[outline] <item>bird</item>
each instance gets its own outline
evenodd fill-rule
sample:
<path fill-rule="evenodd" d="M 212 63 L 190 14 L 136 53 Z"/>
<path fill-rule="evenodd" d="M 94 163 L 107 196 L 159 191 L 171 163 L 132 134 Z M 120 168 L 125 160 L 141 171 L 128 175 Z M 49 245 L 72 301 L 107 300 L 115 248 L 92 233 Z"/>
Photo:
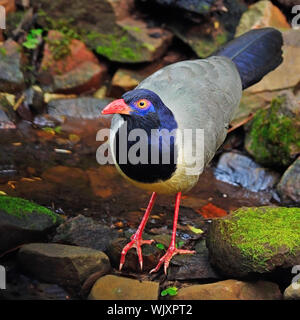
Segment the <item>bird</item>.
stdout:
<path fill-rule="evenodd" d="M 119 271 L 123 267 L 127 252 L 132 248 L 136 249 L 141 271 L 143 268 L 142 245 L 150 245 L 155 241 L 141 239 L 144 229 L 158 194 L 176 195 L 171 242 L 166 252 L 160 259 L 156 267 L 149 272 L 158 272 L 162 265 L 166 275 L 171 259 L 177 254 L 192 254 L 196 251 L 176 248 L 176 234 L 180 203 L 181 197 L 196 185 L 205 167 L 213 158 L 217 150 L 225 140 L 230 123 L 239 105 L 243 90 L 258 82 L 267 74 L 279 66 L 283 60 L 282 55 L 283 38 L 281 32 L 276 29 L 268 27 L 249 31 L 231 41 L 207 58 L 182 61 L 171 64 L 155 72 L 144 80 L 134 89 L 125 93 L 122 97 L 111 102 L 102 111 L 102 115 L 113 114 L 109 141 L 113 159 L 119 173 L 137 187 L 152 192 L 150 200 L 140 224 L 128 243 L 121 252 Z M 144 161 L 130 161 L 129 151 L 134 145 L 135 141 L 127 136 L 135 130 L 143 130 L 146 138 L 139 141 L 142 148 L 136 152 L 136 159 L 144 157 Z M 184 137 L 184 132 L 198 130 L 204 134 L 194 139 Z M 202 152 L 197 156 L 191 156 L 196 148 L 197 141 L 202 141 Z M 162 131 L 176 134 L 168 136 L 164 135 L 157 137 Z M 197 170 L 193 170 L 198 159 L 199 164 Z M 163 161 L 166 155 L 169 161 Z"/>

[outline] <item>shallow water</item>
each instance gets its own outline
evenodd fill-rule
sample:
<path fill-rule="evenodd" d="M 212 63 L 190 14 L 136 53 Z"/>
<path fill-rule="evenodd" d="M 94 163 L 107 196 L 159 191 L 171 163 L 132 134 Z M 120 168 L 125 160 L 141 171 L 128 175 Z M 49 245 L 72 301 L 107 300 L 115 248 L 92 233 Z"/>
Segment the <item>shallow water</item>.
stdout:
<path fill-rule="evenodd" d="M 24 121 L 20 122 L 16 130 L 2 130 L 0 138 L 0 191 L 5 192 L 9 195 L 22 197 L 52 208 L 59 213 L 69 216 L 84 214 L 109 225 L 119 222 L 126 226 L 135 228 L 142 216 L 142 211 L 147 205 L 150 193 L 136 188 L 122 178 L 118 173 L 113 165 L 99 166 L 96 160 L 96 151 L 101 143 L 96 141 L 96 132 L 101 128 L 109 126 L 109 118 L 103 118 L 96 120 L 81 120 L 69 119 L 61 126 L 59 134 L 50 133 L 38 128 L 34 128 L 30 123 Z M 191 220 L 199 218 L 198 210 L 208 202 L 229 212 L 243 206 L 256 206 L 270 204 L 271 195 L 267 192 L 252 192 L 240 187 L 216 180 L 212 167 L 208 167 L 202 175 L 196 187 L 182 198 L 180 219 L 184 219 L 184 215 L 188 215 Z M 166 224 L 171 227 L 172 213 L 175 197 L 163 196 L 158 197 L 157 204 L 154 208 L 152 215 L 161 217 L 154 224 L 157 228 Z M 70 134 L 77 136 L 70 141 Z"/>

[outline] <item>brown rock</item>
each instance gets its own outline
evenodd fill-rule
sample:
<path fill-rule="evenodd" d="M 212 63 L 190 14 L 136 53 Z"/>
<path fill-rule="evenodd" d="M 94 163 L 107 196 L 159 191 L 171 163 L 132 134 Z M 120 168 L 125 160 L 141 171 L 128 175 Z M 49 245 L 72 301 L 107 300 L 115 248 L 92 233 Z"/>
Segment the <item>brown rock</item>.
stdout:
<path fill-rule="evenodd" d="M 101 271 L 108 272 L 110 268 L 109 258 L 103 252 L 89 248 L 49 243 L 35 243 L 33 244 L 24 245 L 18 253 L 18 259 L 23 270 L 38 279 L 50 283 L 54 283 L 67 286 L 78 287 L 93 273 Z"/>
<path fill-rule="evenodd" d="M 124 0 L 93 0 L 84 2 L 68 0 L 62 1 L 37 0 L 30 1 L 34 6 L 38 6 L 46 12 L 47 16 L 57 21 L 62 18 L 66 20 L 71 19 L 73 20 L 71 27 L 81 33 L 83 41 L 100 55 L 102 55 L 113 61 L 124 62 L 140 62 L 153 61 L 162 55 L 166 50 L 172 39 L 172 34 L 165 29 L 149 27 L 146 22 L 135 15 L 131 13 L 133 0 L 128 1 Z M 44 26 L 48 25 L 47 20 L 44 15 L 38 18 L 39 23 Z"/>
<path fill-rule="evenodd" d="M 185 55 L 176 51 L 168 51 L 164 57 L 152 63 L 145 66 L 139 67 L 134 67 L 134 69 L 125 68 L 121 68 L 117 70 L 113 77 L 111 84 L 111 89 L 110 87 L 109 95 L 113 97 L 120 97 L 124 93 L 135 88 L 140 82 L 153 73 L 158 70 L 170 64 L 187 59 Z"/>
<path fill-rule="evenodd" d="M 284 294 L 284 300 L 300 300 L 300 284 L 299 282 L 297 283 L 293 283 L 285 289 Z"/>
<path fill-rule="evenodd" d="M 14 12 L 16 8 L 15 5 L 15 0 L 0 0 L 0 5 L 5 7 L 6 13 Z"/>
<path fill-rule="evenodd" d="M 112 79 L 110 95 L 116 97 L 120 96 L 125 92 L 133 89 L 145 78 L 137 72 L 132 70 L 124 69 L 119 69 L 114 75 Z"/>
<path fill-rule="evenodd" d="M 195 285 L 179 289 L 178 294 L 171 299 L 173 300 L 281 300 L 282 296 L 280 291 L 278 285 L 274 283 L 265 281 L 249 282 L 244 282 L 236 280 L 227 280 L 209 284 L 199 285 Z"/>
<path fill-rule="evenodd" d="M 290 29 L 290 26 L 287 21 L 283 13 L 279 9 L 279 8 L 273 5 L 271 1 L 263 0 L 250 6 L 248 11 L 243 14 L 239 24 L 236 30 L 235 38 L 252 29 L 268 27 L 272 27 L 280 29 Z"/>
<path fill-rule="evenodd" d="M 107 275 L 97 280 L 92 289 L 88 299 L 91 300 L 157 300 L 158 296 L 159 282 L 140 281 L 133 279 L 111 275 Z"/>
<path fill-rule="evenodd" d="M 60 32 L 52 30 L 48 34 L 47 42 L 44 49 L 44 54 L 39 73 L 39 79 L 42 85 L 50 87 L 51 91 L 55 92 L 70 93 L 80 93 L 97 89 L 101 86 L 106 75 L 107 69 L 106 64 L 100 63 L 93 53 L 87 49 L 85 45 L 82 41 L 75 39 L 70 40 L 70 43 L 64 56 L 58 57 L 54 52 L 56 44 L 54 43 L 61 41 L 65 38 Z"/>

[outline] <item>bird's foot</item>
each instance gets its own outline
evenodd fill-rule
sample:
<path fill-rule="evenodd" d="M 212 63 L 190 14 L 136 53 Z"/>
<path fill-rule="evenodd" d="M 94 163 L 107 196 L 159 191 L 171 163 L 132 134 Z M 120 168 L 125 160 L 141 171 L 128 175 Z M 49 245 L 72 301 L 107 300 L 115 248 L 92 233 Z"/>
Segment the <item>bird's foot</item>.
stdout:
<path fill-rule="evenodd" d="M 160 259 L 156 267 L 150 271 L 150 273 L 157 272 L 160 268 L 163 263 L 164 263 L 164 273 L 167 274 L 167 269 L 171 260 L 173 257 L 174 256 L 178 254 L 193 254 L 197 252 L 193 250 L 189 250 L 177 249 L 174 245 L 170 245 L 165 255 L 161 258 Z"/>
<path fill-rule="evenodd" d="M 120 261 L 119 270 L 121 271 L 122 268 L 125 262 L 125 257 L 128 251 L 132 248 L 136 248 L 137 253 L 140 266 L 141 270 L 143 269 L 143 261 L 141 245 L 147 244 L 151 245 L 154 241 L 155 240 L 144 240 L 136 233 L 131 237 L 131 241 L 124 247 L 121 253 L 121 257 Z"/>

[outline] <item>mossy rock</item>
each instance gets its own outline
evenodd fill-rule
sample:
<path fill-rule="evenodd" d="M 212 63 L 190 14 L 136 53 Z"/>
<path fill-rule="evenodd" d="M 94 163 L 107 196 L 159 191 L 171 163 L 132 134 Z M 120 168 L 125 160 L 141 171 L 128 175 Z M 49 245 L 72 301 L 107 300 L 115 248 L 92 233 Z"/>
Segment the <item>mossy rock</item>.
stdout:
<path fill-rule="evenodd" d="M 160 57 L 166 50 L 171 41 L 172 36 L 170 32 L 157 28 L 148 28 L 147 24 L 142 20 L 137 20 L 132 18 L 125 5 L 125 1 L 107 0 L 95 0 L 83 2 L 79 0 L 52 1 L 48 0 L 32 0 L 33 4 L 39 7 L 37 22 L 47 30 L 58 30 L 64 33 L 69 33 L 78 35 L 88 46 L 99 54 L 113 61 L 131 63 L 152 61 Z M 150 35 L 159 30 L 159 37 L 156 38 Z"/>
<path fill-rule="evenodd" d="M 43 239 L 50 230 L 57 225 L 62 222 L 61 217 L 50 210 L 44 207 L 27 200 L 21 198 L 6 196 L 0 196 L 0 253 L 9 250 L 22 244 Z"/>
<path fill-rule="evenodd" d="M 288 102 L 286 95 L 282 95 L 273 99 L 269 108 L 260 110 L 256 113 L 250 125 L 250 130 L 246 136 L 245 145 L 246 150 L 254 157 L 256 161 L 266 166 L 281 167 L 286 167 L 292 163 L 296 156 L 300 151 L 300 115 L 292 113 L 287 106 Z"/>
<path fill-rule="evenodd" d="M 226 276 L 241 277 L 247 276 L 254 273 L 268 273 L 277 270 L 281 268 L 285 269 L 300 264 L 300 208 L 270 207 L 251 207 L 247 208 L 241 208 L 229 215 L 223 218 L 213 220 L 209 232 L 207 240 L 207 246 L 209 250 L 211 262 L 220 271 Z"/>

